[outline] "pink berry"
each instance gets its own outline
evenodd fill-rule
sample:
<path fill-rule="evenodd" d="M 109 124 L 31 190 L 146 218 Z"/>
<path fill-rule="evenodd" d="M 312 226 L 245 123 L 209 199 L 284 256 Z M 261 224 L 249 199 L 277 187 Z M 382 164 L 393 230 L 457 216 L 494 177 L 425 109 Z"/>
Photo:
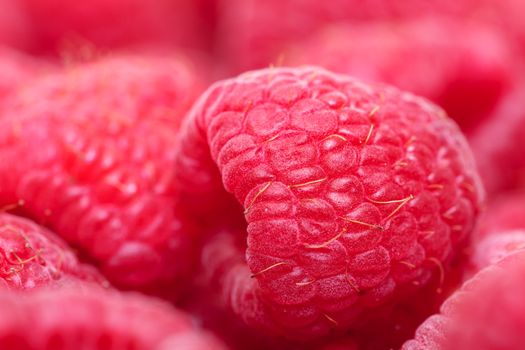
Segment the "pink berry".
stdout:
<path fill-rule="evenodd" d="M 207 18 L 200 0 L 158 0 L 154 1 L 140 0 L 93 0 L 88 3 L 75 1 L 45 0 L 19 0 L 20 6 L 29 20 L 33 45 L 31 49 L 34 53 L 59 54 L 79 46 L 94 46 L 102 49 L 131 48 L 139 46 L 172 46 L 200 49 L 210 47 L 210 32 L 205 29 Z"/>
<path fill-rule="evenodd" d="M 11 289 L 20 290 L 27 290 L 43 286 L 49 286 L 75 284 L 81 281 L 92 282 L 105 286 L 109 285 L 105 280 L 93 267 L 80 263 L 71 248 L 49 231 L 26 219 L 7 214 L 1 212 L 0 217 L 0 286 L 6 286 Z"/>
<path fill-rule="evenodd" d="M 230 192 L 243 207 L 247 236 L 246 256 L 243 236 L 227 239 L 208 238 L 207 242 L 219 256 L 205 264 L 221 286 L 225 299 L 236 314 L 251 326 L 274 334 L 302 340 L 352 328 L 364 314 L 398 297 L 398 293 L 416 284 L 424 286 L 432 276 L 446 270 L 473 227 L 483 193 L 468 147 L 457 127 L 442 110 L 423 99 L 387 86 L 365 84 L 344 75 L 337 75 L 315 67 L 265 69 L 214 84 L 197 103 L 181 131 L 178 154 L 176 158 L 181 199 L 187 208 L 212 213 L 228 212 L 229 202 L 224 200 Z M 239 224 L 241 210 L 237 209 L 235 224 Z"/>
<path fill-rule="evenodd" d="M 191 235 L 185 219 L 174 201 L 175 184 L 173 170 L 178 124 L 200 88 L 199 79 L 185 62 L 174 57 L 170 58 L 140 57 L 123 55 L 69 68 L 59 73 L 35 81 L 22 90 L 7 103 L 0 118 L 0 154 L 3 161 L 0 165 L 0 205 L 11 206 L 22 203 L 15 211 L 46 225 L 68 242 L 89 256 L 112 283 L 123 288 L 133 288 L 156 294 L 170 294 L 182 286 L 177 282 L 189 271 L 191 263 Z"/>
<path fill-rule="evenodd" d="M 517 188 L 524 182 L 525 164 L 525 155 L 520 149 L 522 141 L 525 136 L 525 131 L 522 126 L 525 122 L 525 90 L 522 80 L 519 87 L 511 94 L 506 97 L 494 112 L 492 116 L 479 126 L 468 138 L 478 166 L 482 179 L 489 194 L 496 194 L 501 191 Z M 516 70 L 515 75 L 524 76 L 522 71 Z"/>
<path fill-rule="evenodd" d="M 486 236 L 491 235 L 497 232 L 525 229 L 525 217 L 522 215 L 525 210 L 525 190 L 519 190 L 501 193 L 497 196 L 493 197 L 488 204 L 482 217 L 479 227 L 476 231 L 475 236 L 476 239 L 480 239 Z"/>
<path fill-rule="evenodd" d="M 525 284 L 522 277 L 525 273 L 525 252 L 519 252 L 510 255 L 495 265 L 490 266 L 479 272 L 467 282 L 442 305 L 440 313 L 431 317 L 420 326 L 416 332 L 414 338 L 403 345 L 402 350 L 451 349 L 457 349 L 472 350 L 476 349 L 497 350 L 517 350 L 522 348 L 525 338 L 523 331 L 525 324 L 525 304 L 523 296 L 525 292 Z"/>
<path fill-rule="evenodd" d="M 473 253 L 471 259 L 471 263 L 474 271 L 478 271 L 483 268 L 494 264 L 503 259 L 507 256 L 519 250 L 525 249 L 525 228 L 524 229 L 498 232 L 494 232 L 476 243 L 473 249 Z"/>
<path fill-rule="evenodd" d="M 525 211 L 525 192 L 521 191 L 514 191 L 501 194 L 492 198 L 480 219 L 478 226 L 472 237 L 472 243 L 470 257 L 469 272 L 474 273 L 485 267 L 496 263 L 508 255 L 514 252 L 525 248 L 525 219 L 523 215 Z"/>
<path fill-rule="evenodd" d="M 64 288 L 57 290 L 48 290 L 19 294 L 0 290 L 0 301 L 3 306 L 0 316 L 0 348 L 5 349 L 32 350 L 74 350 L 78 349 L 95 350 L 105 349 L 109 350 L 132 349 L 140 350 L 153 349 L 166 349 L 169 344 L 178 345 L 170 349 L 191 350 L 206 350 L 225 349 L 220 343 L 203 332 L 193 327 L 188 316 L 174 309 L 169 305 L 136 294 L 121 294 L 94 288 L 81 290 Z"/>

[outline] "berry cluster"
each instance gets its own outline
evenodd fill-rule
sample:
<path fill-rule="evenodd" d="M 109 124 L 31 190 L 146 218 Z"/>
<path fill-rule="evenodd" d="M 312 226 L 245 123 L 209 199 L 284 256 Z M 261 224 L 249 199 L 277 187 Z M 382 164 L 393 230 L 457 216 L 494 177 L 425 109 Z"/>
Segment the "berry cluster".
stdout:
<path fill-rule="evenodd" d="M 525 119 L 525 27 L 522 20 L 525 8 L 521 0 L 490 1 L 340 0 L 325 2 L 310 0 L 95 0 L 91 2 L 48 0 L 0 0 L 0 350 L 241 350 L 245 349 L 298 350 L 521 350 L 525 341 L 525 284 L 521 282 L 525 269 L 525 159 L 520 149 Z"/>

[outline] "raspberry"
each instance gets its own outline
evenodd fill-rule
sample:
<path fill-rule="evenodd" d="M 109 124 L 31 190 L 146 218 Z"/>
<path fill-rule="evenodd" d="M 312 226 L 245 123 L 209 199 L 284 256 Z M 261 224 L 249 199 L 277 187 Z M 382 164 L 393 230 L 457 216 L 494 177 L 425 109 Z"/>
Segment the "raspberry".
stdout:
<path fill-rule="evenodd" d="M 285 62 L 292 65 L 315 64 L 339 72 L 369 80 L 388 83 L 430 99 L 445 109 L 450 116 L 455 119 L 463 130 L 470 130 L 491 115 L 497 105 L 512 87 L 514 59 L 510 48 L 504 36 L 481 26 L 468 25 L 447 19 L 431 19 L 407 21 L 402 23 L 392 22 L 335 25 L 327 28 L 297 46 L 291 53 L 285 55 Z"/>
<path fill-rule="evenodd" d="M 39 61 L 14 50 L 4 47 L 0 47 L 0 74 L 2 78 L 0 81 L 0 100 L 5 99 L 8 94 L 15 91 L 31 79 L 53 70 L 53 66 L 43 61 Z"/>
<path fill-rule="evenodd" d="M 522 216 L 525 209 L 525 192 L 521 191 L 516 191 L 503 194 L 491 200 L 490 204 L 483 213 L 478 228 L 472 238 L 472 249 L 469 269 L 474 273 L 485 267 L 496 263 L 504 257 L 517 250 L 525 248 L 525 218 Z"/>
<path fill-rule="evenodd" d="M 487 267 L 465 283 L 463 287 L 447 300 L 441 307 L 441 313 L 431 317 L 418 328 L 414 338 L 403 345 L 402 350 L 445 349 L 463 349 L 467 350 L 480 349 L 516 350 L 522 348 L 524 339 L 522 330 L 525 325 L 525 303 L 523 297 L 525 290 L 525 284 L 522 277 L 525 273 L 525 252 L 520 252 L 508 256 L 497 264 Z"/>
<path fill-rule="evenodd" d="M 66 284 L 80 280 L 93 282 L 107 286 L 107 283 L 94 268 L 80 263 L 69 247 L 47 230 L 26 219 L 6 214 L 1 212 L 0 217 L 0 284 L 13 289 L 26 290 L 41 286 Z"/>
<path fill-rule="evenodd" d="M 50 291 L 44 290 L 21 295 L 0 290 L 0 298 L 3 308 L 0 318 L 0 348 L 5 349 L 36 350 L 57 349 L 67 350 L 80 349 L 92 350 L 101 349 L 164 349 L 167 342 L 181 346 L 170 349 L 200 350 L 225 349 L 219 342 L 193 327 L 189 318 L 184 314 L 174 309 L 170 305 L 155 301 L 140 295 L 125 294 L 93 288 L 82 290 L 64 289 Z"/>
<path fill-rule="evenodd" d="M 479 242 L 477 242 L 474 248 L 474 252 L 472 255 L 471 262 L 475 271 L 478 271 L 487 266 L 495 264 L 502 259 L 518 250 L 523 250 L 525 247 L 525 227 L 524 229 L 500 232 L 495 233 L 486 237 Z"/>
<path fill-rule="evenodd" d="M 60 0 L 20 0 L 21 5 L 30 21 L 34 45 L 31 49 L 37 53 L 56 53 L 68 49 L 72 45 L 89 43 L 104 49 L 124 48 L 140 46 L 172 46 L 176 45 L 197 49 L 201 49 L 210 45 L 207 31 L 200 29 L 206 24 L 205 17 L 201 12 L 199 1 L 187 0 L 159 0 L 155 1 L 139 0 L 98 0 L 92 1 L 88 4 L 75 1 L 64 2 Z"/>
<path fill-rule="evenodd" d="M 520 149 L 525 134 L 525 130 L 522 126 L 525 121 L 525 89 L 519 88 L 504 99 L 491 118 L 482 123 L 474 132 L 469 135 L 469 142 L 472 148 L 479 170 L 488 193 L 493 194 L 518 187 L 525 182 L 525 155 Z M 523 71 L 517 70 L 516 75 L 522 75 Z"/>
<path fill-rule="evenodd" d="M 180 214 L 174 199 L 175 185 L 172 168 L 175 155 L 174 143 L 177 137 L 177 125 L 199 89 L 198 79 L 183 62 L 167 58 L 122 56 L 74 67 L 59 74 L 51 75 L 36 81 L 11 99 L 5 107 L 0 123 L 0 156 L 4 162 L 0 166 L 0 205 L 24 204 L 14 210 L 49 227 L 72 245 L 79 248 L 95 262 L 110 281 L 121 288 L 135 288 L 150 293 L 170 293 L 181 286 L 176 283 L 188 270 L 191 262 L 191 235 L 184 216 Z"/>
<path fill-rule="evenodd" d="M 499 232 L 506 231 L 524 229 L 525 227 L 525 217 L 522 215 L 525 209 L 525 190 L 518 190 L 516 191 L 504 193 L 492 198 L 483 215 L 479 227 L 474 236 L 475 239 L 481 239 L 486 236 L 493 235 Z"/>
<path fill-rule="evenodd" d="M 444 271 L 473 227 L 483 193 L 468 147 L 457 127 L 442 110 L 422 99 L 387 86 L 365 84 L 344 75 L 337 75 L 315 67 L 269 69 L 252 72 L 213 85 L 196 104 L 181 131 L 177 160 L 177 166 L 181 200 L 188 207 L 216 213 L 224 210 L 225 189 L 243 205 L 247 237 L 246 262 L 242 236 L 230 243 L 208 239 L 207 245 L 220 256 L 205 264 L 219 282 L 226 300 L 234 312 L 249 325 L 273 334 L 301 340 L 323 336 L 332 331 L 350 330 L 368 310 L 377 308 L 414 284 L 425 285 L 433 274 Z"/>
<path fill-rule="evenodd" d="M 488 0 L 483 2 L 484 7 L 480 14 L 485 19 L 495 25 L 503 28 L 509 37 L 513 38 L 516 42 L 516 49 L 520 50 L 521 54 L 525 53 L 525 26 L 523 21 L 521 15 L 525 10 L 525 4 L 520 0 L 509 0 L 498 2 Z"/>

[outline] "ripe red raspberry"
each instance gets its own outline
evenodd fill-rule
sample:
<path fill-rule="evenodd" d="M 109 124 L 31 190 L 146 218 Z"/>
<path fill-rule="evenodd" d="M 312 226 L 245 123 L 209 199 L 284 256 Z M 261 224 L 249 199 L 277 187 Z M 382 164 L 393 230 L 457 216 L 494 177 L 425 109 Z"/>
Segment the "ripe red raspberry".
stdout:
<path fill-rule="evenodd" d="M 478 227 L 473 235 L 472 240 L 469 269 L 471 273 L 475 273 L 485 267 L 494 264 L 506 256 L 515 251 L 525 248 L 525 218 L 523 214 L 525 211 L 525 191 L 516 191 L 502 194 L 498 197 L 492 198 L 480 219 Z"/>
<path fill-rule="evenodd" d="M 189 317 L 168 305 L 137 294 L 123 294 L 94 288 L 79 290 L 65 288 L 54 290 L 44 290 L 22 294 L 0 290 L 0 301 L 2 308 L 0 315 L 0 348 L 5 349 L 34 350 L 67 350 L 84 349 L 88 350 L 111 349 L 135 349 L 139 350 L 154 349 L 165 349 L 168 344 L 177 344 L 170 349 L 191 350 L 206 350 L 225 349 L 220 343 L 203 332 L 193 327 Z"/>
<path fill-rule="evenodd" d="M 184 62 L 171 58 L 164 58 L 121 56 L 74 67 L 34 82 L 11 99 L 4 109 L 0 122 L 0 184 L 0 205 L 11 205 L 23 202 L 17 211 L 49 227 L 67 241 L 91 257 L 110 281 L 122 288 L 134 288 L 153 293 L 170 293 L 181 286 L 176 281 L 188 271 L 191 260 L 191 236 L 174 200 L 175 185 L 173 171 L 177 126 L 199 89 L 198 78 Z"/>
<path fill-rule="evenodd" d="M 474 245 L 471 260 L 473 271 L 478 271 L 485 267 L 496 263 L 516 251 L 525 249 L 525 227 L 524 229 L 499 232 L 495 232 L 485 237 Z"/>
<path fill-rule="evenodd" d="M 274 334 L 301 339 L 320 337 L 334 330 L 346 330 L 358 323 L 362 315 L 384 303 L 414 284 L 425 285 L 432 276 L 445 269 L 473 227 L 483 193 L 466 143 L 457 127 L 442 110 L 422 99 L 387 86 L 365 84 L 343 75 L 337 75 L 315 67 L 261 70 L 215 84 L 196 104 L 181 132 L 177 165 L 181 199 L 187 207 L 215 213 L 224 211 L 225 188 L 243 205 L 247 231 L 246 262 L 243 253 L 243 237 L 237 243 L 209 240 L 212 250 L 221 252 L 218 259 L 209 259 L 208 267 L 222 286 L 225 298 L 236 314 L 249 324 Z"/>
<path fill-rule="evenodd" d="M 521 151 L 522 140 L 525 136 L 525 129 L 523 125 L 525 121 L 525 90 L 521 81 L 520 87 L 504 99 L 491 118 L 482 123 L 468 138 L 474 154 L 479 171 L 488 193 L 492 194 L 519 187 L 525 183 L 525 153 Z M 515 71 L 517 75 L 525 76 L 522 71 Z"/>
<path fill-rule="evenodd" d="M 516 41 L 516 45 L 517 53 L 522 55 L 525 54 L 525 23 L 522 19 L 522 15 L 525 11 L 525 3 L 520 0 L 512 0 L 498 1 L 484 0 L 479 3 L 483 5 L 478 12 L 477 15 L 484 20 L 505 30 L 508 36 Z"/>
<path fill-rule="evenodd" d="M 454 349 L 472 350 L 476 349 L 499 350 L 517 350 L 522 348 L 525 340 L 523 333 L 525 325 L 525 284 L 523 278 L 525 271 L 525 252 L 520 252 L 508 256 L 497 264 L 488 267 L 479 272 L 442 305 L 440 314 L 433 315 L 419 327 L 413 340 L 407 341 L 401 349 L 406 350 L 420 350 L 433 349 L 437 350 Z"/>
<path fill-rule="evenodd" d="M 30 79 L 34 79 L 51 71 L 55 68 L 52 65 L 44 61 L 34 59 L 24 54 L 8 48 L 0 46 L 0 75 L 3 79 L 0 79 L 0 103 L 9 93 L 16 92 L 25 83 L 27 83 Z"/>
<path fill-rule="evenodd" d="M 108 284 L 94 268 L 80 263 L 71 249 L 62 241 L 47 230 L 26 219 L 25 219 L 0 212 L 0 285 L 17 290 L 24 290 L 42 286 L 70 284 L 79 281 L 88 281 L 107 286 Z"/>
<path fill-rule="evenodd" d="M 108 49 L 138 46 L 174 45 L 202 49 L 210 45 L 209 40 L 210 32 L 205 30 L 206 20 L 199 1 L 195 0 L 93 0 L 88 3 L 76 1 L 46 0 L 19 0 L 21 5 L 30 21 L 33 44 L 32 51 L 39 53 L 56 53 L 76 44 L 89 43 L 101 48 Z"/>
<path fill-rule="evenodd" d="M 328 27 L 307 40 L 296 45 L 295 49 L 285 55 L 285 63 L 293 65 L 316 64 L 334 71 L 351 75 L 368 80 L 387 83 L 428 98 L 445 109 L 448 115 L 455 119 L 463 130 L 470 130 L 490 115 L 503 98 L 511 90 L 515 72 L 513 68 L 515 59 L 512 55 L 511 48 L 504 36 L 489 28 L 477 25 L 469 25 L 448 19 L 439 18 L 401 22 L 376 22 L 357 24 L 345 24 Z"/>
<path fill-rule="evenodd" d="M 485 209 L 478 228 L 475 232 L 474 237 L 475 240 L 481 240 L 487 236 L 494 235 L 500 232 L 515 230 L 525 229 L 525 217 L 522 215 L 525 210 L 525 191 L 521 190 L 504 193 L 491 199 L 489 204 Z"/>

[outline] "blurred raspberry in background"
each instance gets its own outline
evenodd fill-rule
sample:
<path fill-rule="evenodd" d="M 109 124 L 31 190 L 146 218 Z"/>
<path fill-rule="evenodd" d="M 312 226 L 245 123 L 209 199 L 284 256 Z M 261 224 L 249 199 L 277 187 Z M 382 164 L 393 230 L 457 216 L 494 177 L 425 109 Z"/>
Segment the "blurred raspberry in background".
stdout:
<path fill-rule="evenodd" d="M 20 0 L 16 1 L 2 0 L 7 8 L 2 14 L 8 19 L 7 24 L 2 20 L 0 28 L 5 34 L 0 34 L 0 38 L 6 37 L 3 41 L 26 48 L 31 52 L 39 54 L 55 54 L 68 47 L 88 42 L 102 49 L 127 48 L 137 46 L 151 46 L 155 45 L 178 46 L 197 49 L 205 49 L 211 46 L 210 27 L 213 11 L 208 0 L 160 0 L 156 1 L 136 0 L 107 0 L 79 1 L 43 0 Z"/>

